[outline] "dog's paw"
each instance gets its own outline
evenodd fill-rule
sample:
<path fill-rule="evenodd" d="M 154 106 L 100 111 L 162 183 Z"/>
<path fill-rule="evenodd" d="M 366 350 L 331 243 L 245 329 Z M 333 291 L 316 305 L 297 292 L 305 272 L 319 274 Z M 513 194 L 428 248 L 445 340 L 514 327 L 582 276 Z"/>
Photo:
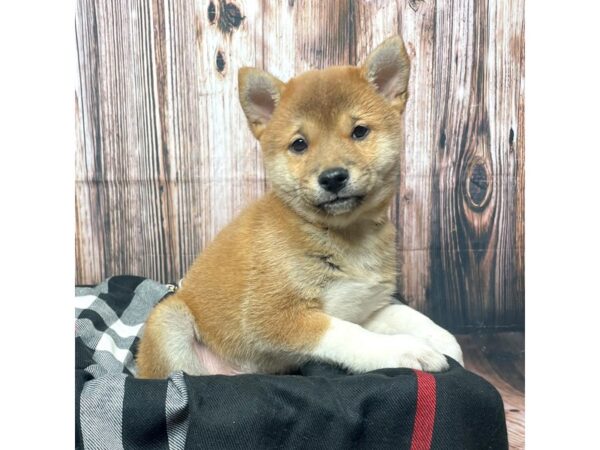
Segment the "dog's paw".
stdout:
<path fill-rule="evenodd" d="M 371 352 L 367 359 L 367 370 L 373 370 L 383 368 L 408 368 L 432 372 L 439 372 L 448 369 L 449 365 L 444 355 L 429 345 L 425 340 L 408 335 L 393 335 L 391 336 L 382 336 L 383 345 Z"/>
<path fill-rule="evenodd" d="M 454 359 L 464 367 L 464 364 L 462 350 L 456 339 L 452 334 L 445 330 L 440 328 L 439 330 L 426 338 L 427 343 L 436 350 Z"/>
<path fill-rule="evenodd" d="M 449 365 L 444 354 L 437 350 L 426 342 L 415 337 L 405 351 L 400 351 L 398 356 L 399 358 L 399 367 L 407 367 L 419 370 L 434 372 L 440 372 L 448 369 Z M 406 345 L 404 341 L 406 340 L 403 338 L 403 344 Z M 402 336 L 393 336 L 396 337 L 404 337 Z"/>

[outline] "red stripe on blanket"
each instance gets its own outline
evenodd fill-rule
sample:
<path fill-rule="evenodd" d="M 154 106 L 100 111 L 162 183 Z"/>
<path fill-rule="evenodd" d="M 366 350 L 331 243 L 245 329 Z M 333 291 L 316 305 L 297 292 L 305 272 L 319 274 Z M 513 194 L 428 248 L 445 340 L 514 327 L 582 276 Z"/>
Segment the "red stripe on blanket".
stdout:
<path fill-rule="evenodd" d="M 412 437 L 411 446 L 411 450 L 429 450 L 431 446 L 436 407 L 436 383 L 434 375 L 424 372 L 415 370 L 417 381 L 417 398 L 416 411 Z"/>

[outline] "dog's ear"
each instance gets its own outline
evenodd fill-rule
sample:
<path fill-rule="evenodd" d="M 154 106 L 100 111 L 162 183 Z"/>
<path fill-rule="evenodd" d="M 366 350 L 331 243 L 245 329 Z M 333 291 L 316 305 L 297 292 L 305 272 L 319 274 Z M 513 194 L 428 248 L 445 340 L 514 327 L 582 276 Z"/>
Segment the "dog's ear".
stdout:
<path fill-rule="evenodd" d="M 243 110 L 249 123 L 251 130 L 256 138 L 259 139 L 271 118 L 274 111 L 279 101 L 284 85 L 280 80 L 268 73 L 259 69 L 247 67 L 239 68 L 238 75 L 239 98 Z"/>
<path fill-rule="evenodd" d="M 394 106 L 402 111 L 406 103 L 409 77 L 410 73 L 410 61 L 401 36 L 394 36 L 386 40 L 378 46 L 375 50 L 371 52 L 362 68 L 363 75 L 376 89 L 383 96 Z"/>

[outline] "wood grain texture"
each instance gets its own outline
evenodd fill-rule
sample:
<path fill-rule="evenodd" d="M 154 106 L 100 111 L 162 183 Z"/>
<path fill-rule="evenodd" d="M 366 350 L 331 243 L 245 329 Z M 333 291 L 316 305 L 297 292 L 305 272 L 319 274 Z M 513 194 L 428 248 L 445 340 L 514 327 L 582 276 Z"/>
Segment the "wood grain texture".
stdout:
<path fill-rule="evenodd" d="M 250 201 L 260 196 L 267 188 L 260 150 L 248 129 L 237 99 L 237 68 L 256 65 L 285 80 L 302 71 L 337 64 L 358 64 L 382 39 L 399 32 L 405 40 L 412 63 L 410 98 L 406 114 L 406 150 L 402 167 L 402 184 L 390 214 L 398 226 L 399 292 L 412 305 L 455 331 L 482 328 L 523 328 L 524 319 L 523 75 L 524 67 L 524 0 L 495 1 L 457 0 L 450 1 L 254 0 L 155 0 L 149 1 L 81 0 L 77 3 L 76 24 L 78 83 L 76 90 L 77 151 L 76 156 L 76 282 L 93 284 L 110 275 L 130 273 L 167 281 L 179 280 L 201 249 Z"/>
<path fill-rule="evenodd" d="M 498 332 L 500 333 L 482 334 L 475 333 L 456 336 L 463 350 L 465 363 L 465 368 L 479 375 L 495 386 L 500 393 L 504 402 L 509 444 L 510 450 L 521 450 L 525 448 L 525 342 L 524 333 L 520 332 Z"/>

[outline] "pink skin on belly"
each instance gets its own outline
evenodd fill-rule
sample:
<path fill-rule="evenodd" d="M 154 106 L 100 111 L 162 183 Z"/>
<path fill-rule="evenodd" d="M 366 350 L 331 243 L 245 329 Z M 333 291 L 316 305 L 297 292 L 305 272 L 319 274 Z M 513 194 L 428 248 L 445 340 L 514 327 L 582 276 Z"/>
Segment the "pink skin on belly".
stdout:
<path fill-rule="evenodd" d="M 238 375 L 244 373 L 235 368 L 230 364 L 222 359 L 207 347 L 196 340 L 194 340 L 194 349 L 202 366 L 206 370 L 208 375 Z"/>

